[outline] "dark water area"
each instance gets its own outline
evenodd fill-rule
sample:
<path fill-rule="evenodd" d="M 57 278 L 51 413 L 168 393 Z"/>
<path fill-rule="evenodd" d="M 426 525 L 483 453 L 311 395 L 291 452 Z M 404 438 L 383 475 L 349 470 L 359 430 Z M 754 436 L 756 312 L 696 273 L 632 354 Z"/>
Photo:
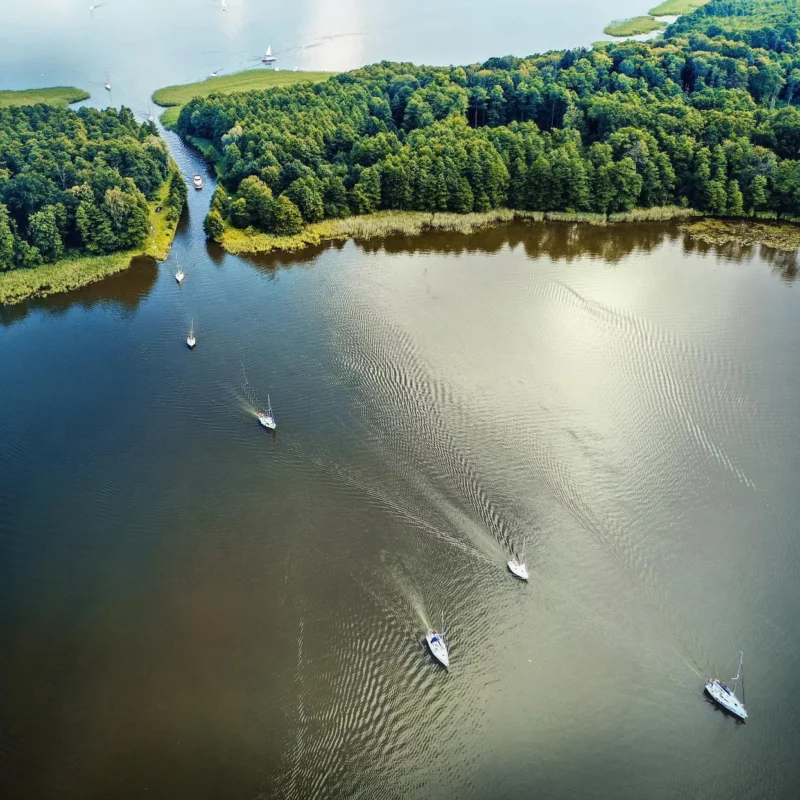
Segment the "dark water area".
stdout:
<path fill-rule="evenodd" d="M 356 798 L 796 798 L 798 789 L 800 608 L 797 478 L 800 471 L 800 311 L 795 256 L 761 248 L 707 247 L 668 223 L 597 227 L 561 224 L 511 224 L 468 236 L 445 234 L 326 245 L 300 253 L 238 259 L 206 245 L 200 228 L 214 182 L 193 192 L 175 246 L 187 279 L 178 287 L 170 264 L 142 260 L 125 273 L 73 293 L 3 308 L 0 317 L 0 797 L 7 798 Z M 161 9 L 176 46 L 163 49 L 131 21 L 131 48 L 108 39 L 139 87 L 172 82 L 151 52 L 173 62 L 172 76 L 202 70 L 204 5 L 177 2 Z M 79 77 L 103 71 L 104 57 L 78 45 L 67 26 L 59 53 L 46 33 L 78 5 L 33 3 L 0 9 L 0 18 L 26 19 L 31 52 L 0 48 L 5 80 L 11 57 L 24 64 L 12 81 L 29 85 L 32 63 L 61 63 Z M 481 34 L 479 9 L 467 6 L 442 45 L 451 55 L 409 53 L 419 60 L 464 61 L 520 47 Z M 747 724 L 738 724 L 702 697 L 703 677 L 734 675 L 740 648 L 745 652 Z M 433 34 L 414 22 L 412 11 L 371 4 L 363 13 L 388 22 L 374 44 L 423 48 Z M 432 664 L 422 636 L 445 615 L 450 635 L 451 671 Z M 128 17 L 154 23 L 156 4 L 118 1 L 101 7 L 119 28 Z M 265 9 L 296 31 L 310 8 L 242 4 L 242 13 Z M 525 551 L 532 581 L 516 583 L 504 566 L 512 552 Z M 184 175 L 204 169 L 197 157 L 167 136 Z M 255 419 L 270 394 L 280 431 L 268 436 Z M 545 48 L 545 22 L 530 26 L 531 50 Z M 399 14 L 410 21 L 408 38 L 389 36 Z M 199 340 L 193 353 L 184 344 L 192 321 Z M 471 19 L 476 47 L 459 33 Z M 240 35 L 255 38 L 252 15 Z"/>

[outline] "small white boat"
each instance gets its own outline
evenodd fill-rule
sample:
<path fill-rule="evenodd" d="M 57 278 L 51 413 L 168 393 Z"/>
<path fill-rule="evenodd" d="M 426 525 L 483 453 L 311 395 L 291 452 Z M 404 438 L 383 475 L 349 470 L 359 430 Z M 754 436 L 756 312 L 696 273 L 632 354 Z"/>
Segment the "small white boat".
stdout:
<path fill-rule="evenodd" d="M 272 53 L 271 44 L 267 49 L 262 61 L 265 64 L 274 64 L 276 61 L 276 57 Z"/>
<path fill-rule="evenodd" d="M 111 79 L 108 79 L 105 84 L 105 88 L 107 91 L 111 91 L 112 87 L 110 80 Z"/>
<path fill-rule="evenodd" d="M 268 394 L 268 410 L 266 413 L 262 411 L 257 412 L 257 416 L 260 424 L 265 428 L 269 430 L 276 430 L 277 426 L 273 413 L 270 399 Z"/>
<path fill-rule="evenodd" d="M 439 633 L 433 630 L 429 630 L 426 635 L 426 642 L 431 653 L 438 662 L 449 670 L 449 655 L 444 632 L 444 625 L 443 632 Z"/>
<path fill-rule="evenodd" d="M 184 272 L 179 268 L 175 274 L 175 278 L 178 284 L 181 284 L 185 276 Z"/>
<path fill-rule="evenodd" d="M 523 560 L 515 557 L 508 561 L 508 567 L 512 574 L 524 581 L 528 581 L 529 577 L 528 571 L 526 565 Z"/>
<path fill-rule="evenodd" d="M 740 659 L 739 668 L 736 675 L 732 680 L 734 683 L 732 690 L 717 679 L 706 679 L 705 690 L 712 699 L 720 706 L 741 720 L 746 720 L 748 715 L 744 703 L 744 684 L 742 672 L 743 660 L 743 652 L 740 651 Z M 743 695 L 741 701 L 735 694 L 737 681 L 742 678 L 742 689 Z"/>
<path fill-rule="evenodd" d="M 210 77 L 218 77 L 220 73 L 219 70 L 217 70 L 210 73 Z"/>
<path fill-rule="evenodd" d="M 196 339 L 193 328 L 193 319 L 192 321 L 191 328 L 188 336 L 186 341 L 189 348 L 192 349 L 196 346 Z"/>
<path fill-rule="evenodd" d="M 193 184 L 195 189 L 199 190 L 203 188 L 203 178 L 199 175 L 194 175 L 193 180 Z"/>
<path fill-rule="evenodd" d="M 154 116 L 150 107 L 148 103 L 147 120 L 149 122 L 154 122 Z"/>

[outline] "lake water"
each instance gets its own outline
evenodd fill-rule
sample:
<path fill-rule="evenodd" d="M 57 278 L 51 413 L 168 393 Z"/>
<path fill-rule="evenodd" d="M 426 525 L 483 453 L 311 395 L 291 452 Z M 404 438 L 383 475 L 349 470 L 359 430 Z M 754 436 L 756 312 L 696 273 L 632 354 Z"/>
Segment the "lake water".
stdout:
<path fill-rule="evenodd" d="M 468 237 L 444 235 L 330 246 L 298 255 L 243 259 L 206 247 L 200 227 L 214 182 L 193 193 L 175 245 L 188 276 L 178 288 L 168 267 L 143 261 L 127 272 L 85 290 L 0 310 L 0 792 L 3 798 L 553 798 L 796 798 L 798 789 L 800 610 L 799 476 L 800 310 L 796 257 L 757 248 L 707 248 L 668 224 L 597 228 L 567 225 L 512 225 Z M 109 1 L 90 15 L 84 4 L 31 2 L 0 10 L 0 74 L 8 87 L 64 82 L 97 89 L 108 69 L 123 102 L 144 105 L 152 88 L 237 64 L 235 54 L 363 30 L 298 52 L 298 66 L 343 68 L 384 57 L 453 62 L 591 41 L 608 18 L 642 11 L 641 5 L 501 4 L 488 22 L 485 7 L 460 4 L 448 13 L 418 4 L 260 4 L 172 3 Z M 732 676 L 744 649 L 749 723 L 740 725 L 702 698 L 703 676 Z M 453 664 L 448 674 L 432 663 L 421 637 L 446 616 Z M 532 581 L 515 583 L 504 566 L 512 551 L 525 551 Z M 271 395 L 280 430 L 274 438 L 260 428 L 253 414 Z M 172 136 L 173 152 L 187 176 L 203 168 Z M 192 319 L 199 338 L 194 353 L 183 342 Z"/>

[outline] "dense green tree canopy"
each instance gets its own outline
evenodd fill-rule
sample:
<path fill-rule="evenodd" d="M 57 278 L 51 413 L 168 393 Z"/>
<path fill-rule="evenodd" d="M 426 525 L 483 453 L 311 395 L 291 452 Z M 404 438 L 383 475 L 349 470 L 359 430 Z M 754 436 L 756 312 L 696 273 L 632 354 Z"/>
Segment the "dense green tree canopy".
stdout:
<path fill-rule="evenodd" d="M 42 105 L 0 108 L 0 269 L 31 267 L 60 259 L 68 248 L 94 253 L 104 253 L 141 246 L 149 231 L 148 202 L 162 186 L 169 171 L 168 151 L 153 125 L 137 123 L 129 109 L 100 111 L 86 108 L 77 111 Z M 186 189 L 182 179 L 179 186 L 171 187 L 171 203 L 182 209 Z"/>
<path fill-rule="evenodd" d="M 710 213 L 738 215 L 765 210 L 797 215 L 800 110 L 794 107 L 800 92 L 800 0 L 714 0 L 668 28 L 663 39 L 645 43 L 632 41 L 520 58 L 494 58 L 479 66 L 437 68 L 385 62 L 332 78 L 323 83 L 192 100 L 181 112 L 178 127 L 183 136 L 211 141 L 228 198 L 216 212 L 236 225 L 276 230 L 276 202 L 285 197 L 306 221 L 385 209 L 479 211 L 503 205 L 518 209 L 608 212 L 670 204 L 690 206 Z M 262 214 L 268 189 L 272 212 Z"/>

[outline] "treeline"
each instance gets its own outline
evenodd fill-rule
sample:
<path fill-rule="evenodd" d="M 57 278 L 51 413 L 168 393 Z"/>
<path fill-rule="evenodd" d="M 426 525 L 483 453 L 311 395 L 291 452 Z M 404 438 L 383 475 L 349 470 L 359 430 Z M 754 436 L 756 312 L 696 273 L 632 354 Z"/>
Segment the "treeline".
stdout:
<path fill-rule="evenodd" d="M 169 174 L 168 149 L 152 124 L 138 124 L 130 110 L 60 109 L 44 105 L 0 109 L 0 270 L 33 267 L 60 259 L 69 250 L 99 255 L 143 245 L 150 227 L 148 202 L 158 194 Z M 180 175 L 172 173 L 167 214 L 178 216 L 186 198 L 186 187 Z"/>
<path fill-rule="evenodd" d="M 192 100 L 181 112 L 177 128 L 182 136 L 199 140 L 216 159 L 222 185 L 206 224 L 207 234 L 218 239 L 225 222 L 281 233 L 294 232 L 305 222 L 384 209 L 471 212 L 506 206 L 513 209 L 610 213 L 663 205 L 688 206 L 714 214 L 736 216 L 761 212 L 800 215 L 800 112 L 794 105 L 800 98 L 799 0 L 714 0 L 669 28 L 664 38 L 649 43 L 627 42 L 519 58 L 494 58 L 479 66 L 441 68 L 385 62 L 333 78 L 323 83 Z"/>

